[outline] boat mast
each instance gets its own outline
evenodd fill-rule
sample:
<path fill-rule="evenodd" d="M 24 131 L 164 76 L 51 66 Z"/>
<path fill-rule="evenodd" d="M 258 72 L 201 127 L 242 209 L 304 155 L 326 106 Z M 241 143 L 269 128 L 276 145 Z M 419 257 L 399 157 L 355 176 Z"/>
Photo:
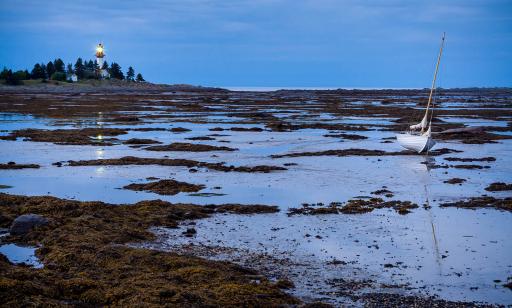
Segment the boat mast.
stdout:
<path fill-rule="evenodd" d="M 445 32 L 443 32 L 443 34 L 440 49 L 436 65 L 435 72 L 431 88 L 428 101 L 426 112 L 424 118 L 427 119 L 427 117 L 430 105 L 432 100 L 432 96 L 434 91 L 437 75 L 441 57 L 443 49 L 445 38 Z M 424 128 L 422 125 L 421 130 L 422 134 L 424 132 Z"/>

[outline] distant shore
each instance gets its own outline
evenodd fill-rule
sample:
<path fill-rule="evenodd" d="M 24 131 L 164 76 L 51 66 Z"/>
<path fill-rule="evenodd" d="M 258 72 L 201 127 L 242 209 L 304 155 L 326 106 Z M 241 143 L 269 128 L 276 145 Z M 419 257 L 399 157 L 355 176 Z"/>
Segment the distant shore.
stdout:
<path fill-rule="evenodd" d="M 264 92 L 289 91 L 293 92 L 300 91 L 304 91 L 361 92 L 394 92 L 398 93 L 403 92 L 430 90 L 426 88 L 388 88 L 384 87 L 380 88 L 358 87 L 263 87 L 256 86 L 238 87 L 229 86 L 227 87 L 213 87 L 184 84 L 159 84 L 147 82 L 133 82 L 127 81 L 110 79 L 112 80 L 86 80 L 74 83 L 50 80 L 43 82 L 40 80 L 25 80 L 23 85 L 6 85 L 0 82 L 0 92 L 30 92 L 51 93 L 60 92 L 69 93 L 114 91 L 115 92 L 130 92 L 134 91 L 143 92 L 171 92 L 175 91 L 182 92 Z M 512 87 L 468 87 L 466 88 L 441 88 L 442 91 L 496 91 L 503 92 L 512 91 Z"/>

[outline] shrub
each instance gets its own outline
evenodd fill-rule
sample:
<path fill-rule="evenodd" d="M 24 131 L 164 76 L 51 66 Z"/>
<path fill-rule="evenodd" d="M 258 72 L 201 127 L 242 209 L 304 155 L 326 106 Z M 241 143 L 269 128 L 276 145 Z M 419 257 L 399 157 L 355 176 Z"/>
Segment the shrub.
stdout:
<path fill-rule="evenodd" d="M 66 81 L 66 74 L 63 72 L 56 72 L 52 74 L 51 77 L 52 80 L 62 81 Z"/>

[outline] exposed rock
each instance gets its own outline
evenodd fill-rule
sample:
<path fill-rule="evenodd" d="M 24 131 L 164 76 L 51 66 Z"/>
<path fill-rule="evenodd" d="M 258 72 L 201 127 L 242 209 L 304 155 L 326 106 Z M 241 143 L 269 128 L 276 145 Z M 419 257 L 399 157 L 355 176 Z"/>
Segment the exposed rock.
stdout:
<path fill-rule="evenodd" d="M 35 214 L 26 214 L 19 216 L 15 219 L 10 227 L 10 233 L 13 235 L 24 235 L 34 228 L 41 226 L 47 225 L 48 221 L 45 217 Z"/>

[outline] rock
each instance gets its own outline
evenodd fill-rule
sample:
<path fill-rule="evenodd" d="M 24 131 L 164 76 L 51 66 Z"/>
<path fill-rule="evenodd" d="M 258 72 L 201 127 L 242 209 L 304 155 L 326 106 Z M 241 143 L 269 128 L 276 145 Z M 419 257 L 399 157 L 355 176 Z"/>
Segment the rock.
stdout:
<path fill-rule="evenodd" d="M 197 235 L 197 231 L 193 228 L 186 228 L 188 229 L 181 234 L 185 235 L 187 237 L 191 237 L 195 235 L 196 233 Z"/>
<path fill-rule="evenodd" d="M 48 224 L 48 220 L 44 217 L 36 214 L 26 214 L 18 217 L 14 220 L 10 228 L 10 233 L 13 235 L 25 235 L 31 230 L 36 227 L 43 226 Z"/>

